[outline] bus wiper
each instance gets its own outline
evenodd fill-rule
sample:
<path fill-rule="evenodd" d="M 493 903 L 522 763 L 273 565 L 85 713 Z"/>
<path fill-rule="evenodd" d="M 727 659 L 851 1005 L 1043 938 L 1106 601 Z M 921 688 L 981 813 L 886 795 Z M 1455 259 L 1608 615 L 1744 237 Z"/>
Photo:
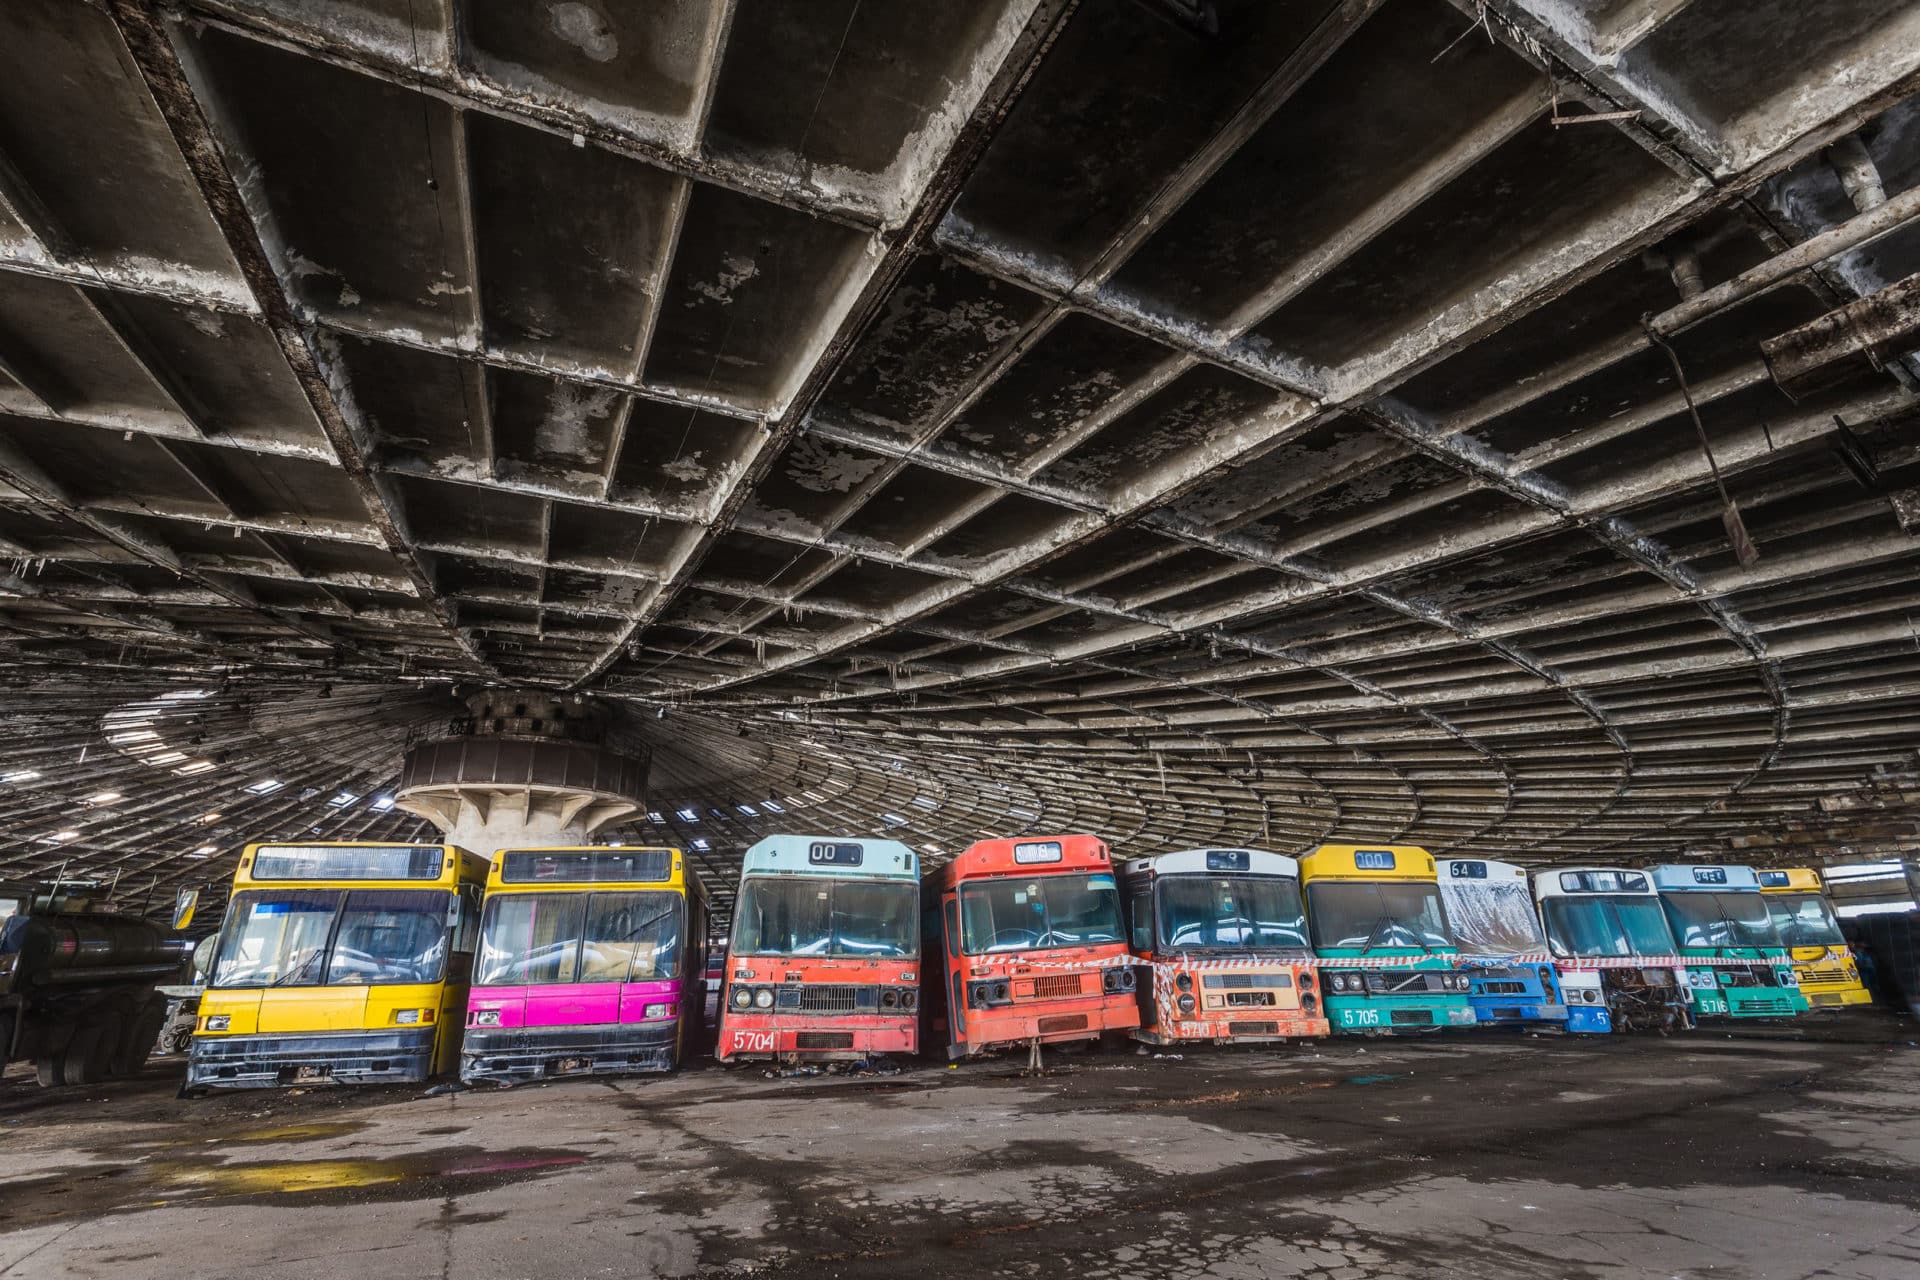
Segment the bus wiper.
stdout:
<path fill-rule="evenodd" d="M 272 981 L 267 985 L 274 987 L 288 984 L 305 973 L 320 956 L 320 952 L 316 950 L 311 952 L 286 974 Z"/>
<path fill-rule="evenodd" d="M 1393 917 L 1384 913 L 1377 918 L 1361 948 L 1363 954 L 1371 951 L 1378 936 L 1383 928 L 1393 924 Z"/>

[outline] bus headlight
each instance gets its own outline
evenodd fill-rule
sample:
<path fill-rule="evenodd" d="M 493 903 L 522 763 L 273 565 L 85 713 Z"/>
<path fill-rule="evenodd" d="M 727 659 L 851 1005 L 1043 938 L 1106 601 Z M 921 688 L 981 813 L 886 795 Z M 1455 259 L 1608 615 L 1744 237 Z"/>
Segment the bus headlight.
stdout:
<path fill-rule="evenodd" d="M 1303 992 L 1310 991 L 1314 988 L 1315 982 L 1313 971 L 1305 970 L 1298 973 L 1297 986 Z"/>
<path fill-rule="evenodd" d="M 1180 994 L 1176 1002 L 1181 1013 L 1190 1015 L 1195 1011 L 1196 1003 L 1194 996 L 1190 994 Z"/>
<path fill-rule="evenodd" d="M 900 1008 L 910 1010 L 916 1007 L 917 1000 L 917 992 L 912 989 L 905 989 L 900 992 Z"/>
<path fill-rule="evenodd" d="M 674 1012 L 674 1005 L 670 1003 L 652 1003 L 644 1006 L 643 1015 L 644 1019 L 654 1019 L 670 1017 Z"/>
<path fill-rule="evenodd" d="M 499 1026 L 501 1018 L 500 1010 L 495 1009 L 475 1010 L 471 1016 L 471 1024 L 475 1026 Z"/>
<path fill-rule="evenodd" d="M 771 988 L 763 987 L 755 991 L 753 995 L 753 1003 L 756 1008 L 764 1010 L 773 1008 L 775 1000 L 774 992 Z"/>
<path fill-rule="evenodd" d="M 879 994 L 879 1002 L 881 1007 L 889 1009 L 896 1008 L 898 1001 L 898 993 L 892 987 L 883 987 Z"/>
<path fill-rule="evenodd" d="M 1175 987 L 1182 992 L 1190 992 L 1193 988 L 1193 980 L 1190 974 L 1183 971 L 1175 977 Z"/>
<path fill-rule="evenodd" d="M 743 1009 L 750 1007 L 753 1002 L 753 994 L 750 988 L 736 985 L 733 992 L 732 1001 L 736 1008 Z"/>
<path fill-rule="evenodd" d="M 230 1015 L 209 1015 L 204 1020 L 204 1030 L 211 1031 L 227 1031 L 230 1025 Z"/>
<path fill-rule="evenodd" d="M 393 1023 L 400 1025 L 418 1025 L 422 1020 L 423 1010 L 417 1009 L 404 1009 L 393 1012 Z"/>

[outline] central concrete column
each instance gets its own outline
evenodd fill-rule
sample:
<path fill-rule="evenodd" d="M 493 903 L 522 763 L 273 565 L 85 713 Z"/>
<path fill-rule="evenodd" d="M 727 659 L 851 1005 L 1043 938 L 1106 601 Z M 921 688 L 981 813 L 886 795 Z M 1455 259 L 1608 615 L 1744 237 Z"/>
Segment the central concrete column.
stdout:
<path fill-rule="evenodd" d="M 606 744 L 607 709 L 584 697 L 494 690 L 468 698 L 469 715 L 407 748 L 395 806 L 435 824 L 450 842 L 488 857 L 503 848 L 586 843 L 604 825 L 626 817 L 642 808 L 648 761 L 643 752 L 618 751 Z"/>

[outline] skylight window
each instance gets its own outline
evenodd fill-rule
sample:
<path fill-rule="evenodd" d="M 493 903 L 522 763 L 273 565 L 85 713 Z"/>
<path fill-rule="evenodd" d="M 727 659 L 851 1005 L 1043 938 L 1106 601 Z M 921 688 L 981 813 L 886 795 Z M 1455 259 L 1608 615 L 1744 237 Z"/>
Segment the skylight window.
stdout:
<path fill-rule="evenodd" d="M 360 799 L 359 795 L 348 791 L 341 791 L 328 801 L 329 807 L 342 809 L 350 807 Z"/>
<path fill-rule="evenodd" d="M 76 830 L 64 830 L 41 838 L 44 843 L 63 843 L 79 838 L 80 832 Z"/>
<path fill-rule="evenodd" d="M 664 815 L 659 811 L 649 811 L 647 816 L 649 821 L 656 824 L 665 823 Z"/>
<path fill-rule="evenodd" d="M 217 851 L 215 846 L 211 845 L 204 845 L 191 852 L 190 856 L 194 858 L 201 859 L 209 858 Z"/>
<path fill-rule="evenodd" d="M 693 848 L 699 851 L 707 851 L 711 848 L 709 841 L 704 838 L 697 838 L 692 841 Z"/>
<path fill-rule="evenodd" d="M 84 803 L 92 805 L 110 805 L 124 798 L 120 792 L 108 790 L 100 792 L 88 797 Z"/>
<path fill-rule="evenodd" d="M 0 775 L 0 782 L 11 783 L 19 783 L 37 779 L 42 776 L 38 771 L 28 769 L 13 771 Z"/>
<path fill-rule="evenodd" d="M 741 804 L 737 806 L 740 813 L 746 816 L 758 816 L 758 810 L 753 806 L 749 804 Z"/>
<path fill-rule="evenodd" d="M 281 789 L 285 784 L 275 779 L 263 779 L 247 786 L 243 789 L 248 793 L 256 795 L 265 795 Z"/>
<path fill-rule="evenodd" d="M 763 806 L 766 811 L 774 813 L 783 813 L 786 811 L 784 806 L 779 802 L 773 799 L 769 799 L 765 801 Z"/>
<path fill-rule="evenodd" d="M 137 729 L 114 733 L 107 736 L 109 743 L 123 744 L 154 741 L 158 740 L 159 735 L 151 729 Z"/>
<path fill-rule="evenodd" d="M 185 753 L 170 750 L 146 758 L 146 763 L 156 765 L 169 765 L 186 759 Z"/>
<path fill-rule="evenodd" d="M 881 815 L 884 823 L 890 827 L 896 827 L 905 825 L 908 820 L 903 816 L 893 813 L 888 812 Z"/>
<path fill-rule="evenodd" d="M 383 795 L 374 799 L 369 807 L 376 812 L 385 812 L 390 810 L 394 807 L 395 801 L 393 797 L 388 795 Z"/>
<path fill-rule="evenodd" d="M 159 701 L 182 701 L 203 699 L 211 696 L 211 690 L 191 689 L 168 692 L 159 696 Z"/>
<path fill-rule="evenodd" d="M 684 808 L 676 811 L 677 817 L 684 821 L 691 822 L 699 822 L 699 815 L 696 809 L 690 808 Z"/>
<path fill-rule="evenodd" d="M 211 761 L 199 760 L 182 766 L 174 770 L 175 774 L 190 775 L 206 772 L 214 767 Z"/>
<path fill-rule="evenodd" d="M 197 821 L 203 825 L 209 825 L 222 819 L 224 815 L 216 810 L 202 815 Z"/>

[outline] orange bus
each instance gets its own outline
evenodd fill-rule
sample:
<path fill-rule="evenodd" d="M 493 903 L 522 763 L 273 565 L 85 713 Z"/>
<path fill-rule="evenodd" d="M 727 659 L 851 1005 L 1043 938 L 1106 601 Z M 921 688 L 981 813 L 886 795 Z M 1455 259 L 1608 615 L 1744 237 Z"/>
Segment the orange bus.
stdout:
<path fill-rule="evenodd" d="M 1097 1039 L 1103 1031 L 1129 1031 L 1140 1024 L 1133 970 L 1122 919 L 1115 869 L 1107 844 L 1091 834 L 985 840 L 975 844 L 923 879 L 922 902 L 930 923 L 923 929 L 930 1044 L 944 1038 L 950 1060 L 1026 1044 L 1037 1054 L 1042 1043 Z"/>

